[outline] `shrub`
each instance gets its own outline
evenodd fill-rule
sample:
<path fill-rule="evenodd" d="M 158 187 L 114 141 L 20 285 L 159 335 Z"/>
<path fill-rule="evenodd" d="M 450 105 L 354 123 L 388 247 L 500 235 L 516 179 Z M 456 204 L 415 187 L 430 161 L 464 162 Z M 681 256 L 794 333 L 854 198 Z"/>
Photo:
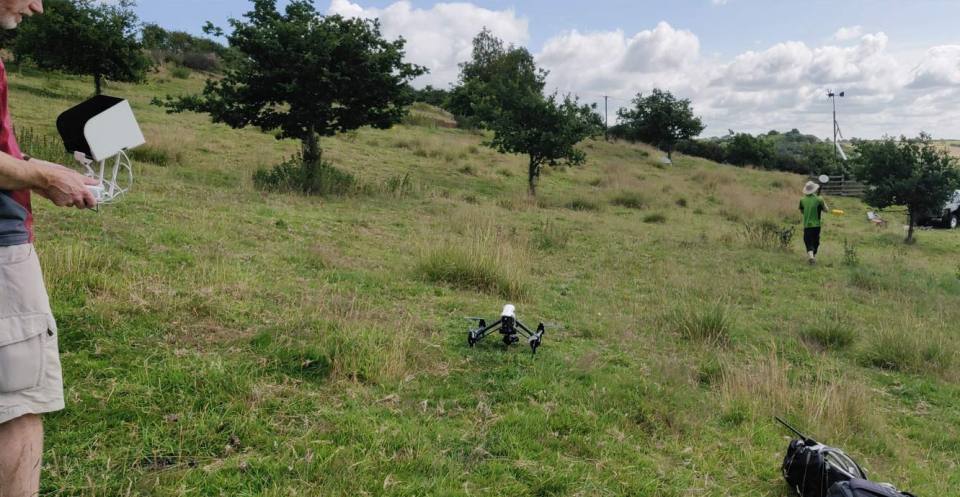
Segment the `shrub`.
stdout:
<path fill-rule="evenodd" d="M 321 162 L 311 174 L 303 163 L 302 157 L 297 155 L 269 170 L 263 169 L 258 169 L 253 176 L 254 185 L 259 189 L 267 191 L 286 192 L 296 192 L 313 195 L 346 195 L 356 191 L 357 183 L 352 175 L 336 168 L 327 162 Z"/>
<path fill-rule="evenodd" d="M 618 194 L 611 199 L 611 204 L 632 209 L 643 209 L 647 203 L 646 199 L 638 192 L 630 191 L 626 191 Z"/>
<path fill-rule="evenodd" d="M 198 71 L 209 72 L 215 72 L 220 70 L 220 59 L 215 53 L 209 52 L 189 52 L 182 55 L 180 62 L 184 67 Z"/>
<path fill-rule="evenodd" d="M 170 72 L 171 76 L 178 79 L 188 79 L 191 74 L 191 69 L 184 67 L 174 67 Z"/>

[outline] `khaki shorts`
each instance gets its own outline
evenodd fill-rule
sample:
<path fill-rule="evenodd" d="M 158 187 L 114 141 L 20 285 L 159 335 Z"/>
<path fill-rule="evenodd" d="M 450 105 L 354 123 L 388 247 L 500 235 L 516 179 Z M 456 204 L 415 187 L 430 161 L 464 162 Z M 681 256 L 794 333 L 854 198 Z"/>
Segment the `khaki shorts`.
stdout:
<path fill-rule="evenodd" d="M 39 414 L 63 409 L 64 405 L 61 370 L 57 339 L 57 327 L 51 312 L 38 258 L 32 244 L 0 248 L 0 424 L 27 414 Z"/>

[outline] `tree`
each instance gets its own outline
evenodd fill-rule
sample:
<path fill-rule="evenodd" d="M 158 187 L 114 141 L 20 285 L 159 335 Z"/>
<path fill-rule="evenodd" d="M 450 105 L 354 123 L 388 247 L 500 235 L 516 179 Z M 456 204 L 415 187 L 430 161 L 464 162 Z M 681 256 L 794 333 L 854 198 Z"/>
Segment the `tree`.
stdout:
<path fill-rule="evenodd" d="M 320 16 L 310 0 L 293 0 L 281 14 L 277 9 L 275 0 L 254 0 L 254 9 L 245 15 L 246 20 L 230 19 L 233 33 L 226 37 L 231 47 L 244 55 L 229 60 L 223 78 L 208 80 L 202 94 L 167 99 L 163 104 L 171 112 L 194 111 L 208 113 L 214 122 L 221 122 L 235 128 L 255 126 L 266 132 L 275 132 L 277 139 L 293 138 L 301 141 L 305 188 L 309 187 L 322 165 L 320 138 L 368 125 L 380 129 L 387 129 L 402 119 L 412 98 L 408 86 L 409 81 L 427 71 L 423 67 L 403 62 L 405 40 L 387 41 L 381 35 L 379 22 L 375 20 L 347 19 L 338 15 Z M 218 33 L 218 29 L 208 25 L 207 33 Z"/>
<path fill-rule="evenodd" d="M 743 166 L 750 164 L 760 167 L 767 167 L 774 155 L 774 150 L 772 145 L 761 137 L 755 137 L 747 133 L 737 133 L 729 142 L 726 147 L 726 160 L 732 164 Z"/>
<path fill-rule="evenodd" d="M 602 122 L 592 106 L 581 105 L 568 95 L 560 102 L 555 94 L 546 98 L 538 94 L 518 95 L 505 103 L 491 123 L 495 135 L 488 145 L 502 153 L 528 154 L 528 192 L 535 196 L 537 185 L 543 165 L 557 166 L 561 164 L 578 165 L 585 163 L 586 154 L 575 146 L 588 137 L 596 136 L 602 132 Z"/>
<path fill-rule="evenodd" d="M 628 140 L 648 143 L 666 151 L 670 159 L 677 141 L 687 140 L 699 135 L 706 128 L 700 118 L 693 115 L 690 99 L 677 99 L 668 91 L 654 89 L 649 96 L 644 97 L 641 92 L 633 101 L 634 107 L 618 110 L 618 116 L 621 121 L 623 132 Z"/>
<path fill-rule="evenodd" d="M 934 144 L 929 135 L 923 133 L 916 139 L 902 137 L 897 141 L 889 137 L 879 141 L 858 141 L 854 143 L 855 153 L 853 160 L 854 173 L 858 179 L 868 185 L 864 199 L 868 204 L 881 209 L 894 205 L 902 205 L 907 207 L 909 227 L 905 243 L 913 243 L 914 227 L 920 218 L 931 213 L 939 213 L 943 206 L 954 190 L 960 187 L 960 173 L 957 169 L 957 160 L 946 151 Z"/>
<path fill-rule="evenodd" d="M 59 70 L 75 74 L 93 76 L 96 94 L 101 95 L 104 81 L 139 82 L 144 80 L 151 61 L 143 54 L 141 43 L 137 39 L 139 20 L 132 9 L 136 4 L 131 0 L 120 0 L 116 2 L 103 2 L 96 0 L 45 0 L 44 5 L 45 13 L 22 24 L 13 43 L 13 50 L 19 59 L 29 59 L 41 68 Z"/>
<path fill-rule="evenodd" d="M 562 164 L 579 165 L 585 161 L 585 154 L 575 146 L 584 139 L 600 132 L 600 118 L 591 107 L 579 105 L 576 99 L 567 96 L 560 102 L 556 94 L 546 98 L 543 93 L 547 73 L 536 66 L 533 56 L 523 47 L 507 47 L 486 28 L 473 40 L 473 56 L 470 62 L 461 64 L 460 84 L 452 90 L 450 106 L 453 112 L 462 118 L 466 116 L 493 130 L 495 136 L 487 145 L 503 153 L 528 154 L 528 191 L 534 196 L 543 165 L 555 166 Z"/>
<path fill-rule="evenodd" d="M 448 108 L 457 118 L 460 123 L 472 127 L 489 127 L 500 109 L 501 93 L 507 90 L 519 92 L 524 95 L 541 95 L 545 86 L 546 72 L 536 66 L 533 56 L 525 48 L 519 47 L 507 46 L 485 27 L 473 40 L 472 60 L 460 64 L 459 84 L 451 90 Z"/>

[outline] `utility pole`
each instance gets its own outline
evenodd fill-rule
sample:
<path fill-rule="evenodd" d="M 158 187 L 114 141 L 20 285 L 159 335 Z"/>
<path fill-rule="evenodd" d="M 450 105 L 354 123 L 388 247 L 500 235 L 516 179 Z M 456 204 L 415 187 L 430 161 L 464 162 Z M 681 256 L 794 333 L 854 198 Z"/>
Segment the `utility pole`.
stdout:
<path fill-rule="evenodd" d="M 609 134 L 608 113 L 608 103 L 609 97 L 605 95 L 604 96 L 605 121 L 605 141 L 609 141 Z"/>

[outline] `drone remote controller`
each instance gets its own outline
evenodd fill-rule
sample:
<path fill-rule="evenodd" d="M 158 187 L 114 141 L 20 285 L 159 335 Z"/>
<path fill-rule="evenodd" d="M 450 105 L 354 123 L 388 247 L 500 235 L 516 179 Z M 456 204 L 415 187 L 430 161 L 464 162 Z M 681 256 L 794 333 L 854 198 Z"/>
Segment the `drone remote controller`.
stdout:
<path fill-rule="evenodd" d="M 101 184 L 99 185 L 88 185 L 87 187 L 90 192 L 98 204 L 102 202 L 105 196 L 105 187 Z"/>

